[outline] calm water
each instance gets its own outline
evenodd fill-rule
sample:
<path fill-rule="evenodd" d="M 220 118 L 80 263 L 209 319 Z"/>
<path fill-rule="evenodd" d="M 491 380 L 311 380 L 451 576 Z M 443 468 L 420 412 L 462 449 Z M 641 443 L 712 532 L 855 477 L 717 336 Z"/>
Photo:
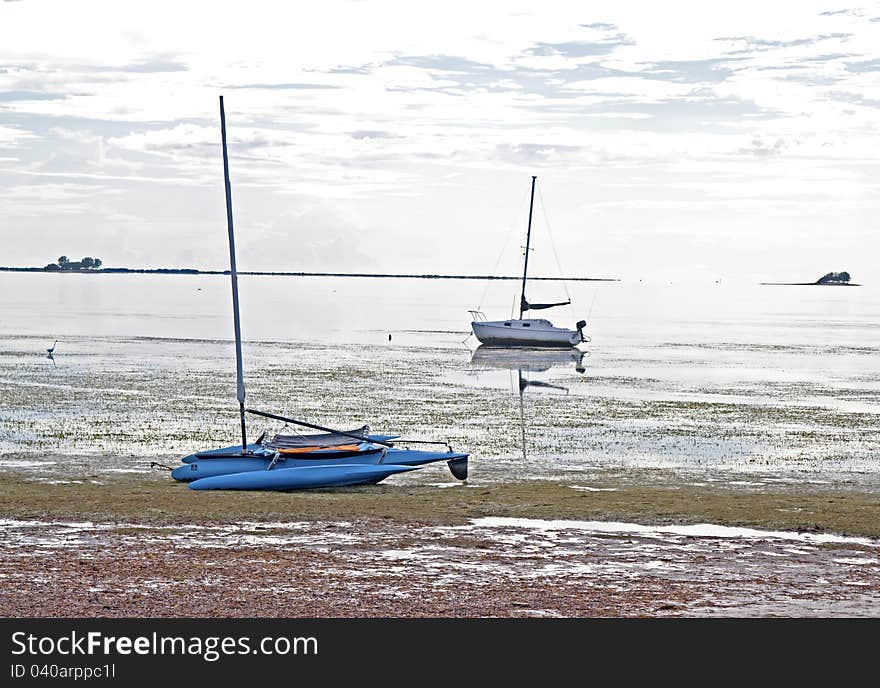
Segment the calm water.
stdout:
<path fill-rule="evenodd" d="M 375 430 L 400 432 L 410 437 L 451 439 L 455 448 L 470 451 L 473 482 L 546 476 L 585 484 L 602 471 L 667 469 L 695 480 L 736 483 L 855 481 L 873 490 L 880 477 L 880 290 L 870 286 L 854 288 L 777 287 L 723 283 L 569 283 L 574 307 L 550 311 L 554 323 L 568 326 L 585 317 L 591 342 L 581 347 L 585 355 L 486 351 L 469 335 L 469 309 L 480 305 L 489 317 L 508 317 L 518 285 L 513 282 L 331 278 L 243 277 L 240 281 L 249 405 L 332 425 L 354 426 L 367 421 Z M 97 480 L 108 471 L 143 471 L 151 459 L 170 462 L 195 449 L 234 443 L 237 430 L 229 282 L 224 276 L 132 275 L 61 275 L 0 273 L 0 469 L 52 480 Z M 394 478 L 397 482 L 450 482 L 441 467 Z M 535 301 L 565 296 L 559 283 L 537 283 L 529 292 Z M 254 422 L 252 433 L 281 426 Z M 54 361 L 44 351 L 58 338 Z"/>

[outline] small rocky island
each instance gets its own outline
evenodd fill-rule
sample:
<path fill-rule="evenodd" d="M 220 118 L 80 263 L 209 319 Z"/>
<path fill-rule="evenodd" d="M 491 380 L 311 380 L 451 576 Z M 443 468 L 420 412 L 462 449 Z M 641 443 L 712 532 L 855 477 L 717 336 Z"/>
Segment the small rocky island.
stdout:
<path fill-rule="evenodd" d="M 814 284 L 821 285 L 838 285 L 849 284 L 851 278 L 849 273 L 845 271 L 841 272 L 829 272 L 817 280 Z"/>
<path fill-rule="evenodd" d="M 788 283 L 766 282 L 760 283 L 763 285 L 777 285 L 800 286 L 862 286 L 850 282 L 851 277 L 849 273 L 845 271 L 839 272 L 829 272 L 813 282 Z"/>

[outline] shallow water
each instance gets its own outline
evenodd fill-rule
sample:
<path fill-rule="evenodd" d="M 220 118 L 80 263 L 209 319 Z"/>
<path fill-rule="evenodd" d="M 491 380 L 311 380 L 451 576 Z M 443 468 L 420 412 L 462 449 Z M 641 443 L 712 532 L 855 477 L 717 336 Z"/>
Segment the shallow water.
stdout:
<path fill-rule="evenodd" d="M 585 354 L 477 350 L 466 311 L 479 303 L 490 318 L 508 316 L 516 283 L 437 280 L 334 278 L 245 277 L 241 278 L 245 372 L 250 405 L 332 426 L 354 426 L 367 421 L 374 430 L 419 438 L 449 439 L 455 449 L 471 452 L 471 482 L 546 477 L 585 484 L 608 469 L 661 468 L 704 481 L 759 485 L 778 481 L 847 482 L 875 491 L 880 483 L 880 290 L 869 288 L 774 287 L 738 284 L 568 283 L 576 309 L 562 308 L 549 316 L 562 326 L 586 316 L 591 342 L 581 347 Z M 0 469 L 40 480 L 96 480 L 113 471 L 146 471 L 151 460 L 172 464 L 193 450 L 235 443 L 238 436 L 228 278 L 221 276 L 156 275 L 68 275 L 0 273 Z M 451 479 L 443 466 L 432 466 L 388 482 L 448 484 Z M 534 299 L 553 298 L 561 285 L 547 282 L 534 287 Z M 259 420 L 252 421 L 250 435 L 282 426 Z M 44 350 L 59 338 L 53 359 Z"/>

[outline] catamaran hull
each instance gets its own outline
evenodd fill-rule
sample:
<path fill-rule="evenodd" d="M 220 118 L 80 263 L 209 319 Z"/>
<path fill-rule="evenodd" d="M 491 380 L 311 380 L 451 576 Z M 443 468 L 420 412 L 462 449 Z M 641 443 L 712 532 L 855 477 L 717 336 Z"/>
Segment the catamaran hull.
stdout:
<path fill-rule="evenodd" d="M 275 468 L 269 470 L 241 472 L 204 478 L 190 482 L 189 487 L 194 490 L 260 490 L 283 491 L 328 487 L 337 487 L 377 483 L 393 474 L 415 470 L 416 466 L 385 464 L 368 465 L 362 464 L 344 464 L 331 466 L 314 466 Z"/>
<path fill-rule="evenodd" d="M 312 458 L 301 458 L 279 457 L 273 465 L 274 453 L 253 445 L 254 449 L 251 454 L 242 454 L 239 446 L 223 448 L 184 457 L 183 464 L 170 472 L 173 478 L 181 482 L 191 482 L 205 478 L 254 471 L 266 472 L 271 464 L 273 469 L 308 467 L 333 467 L 343 465 L 398 465 L 418 467 L 432 463 L 446 461 L 454 477 L 462 480 L 467 479 L 468 455 L 454 452 L 441 452 L 404 449 L 396 447 L 367 452 L 359 452 L 339 458 L 320 457 L 311 452 Z"/>
<path fill-rule="evenodd" d="M 250 471 L 267 470 L 270 465 L 282 467 L 329 465 L 344 463 L 355 463 L 374 464 L 379 462 L 382 450 L 377 449 L 371 452 L 341 453 L 337 456 L 327 455 L 310 459 L 287 459 L 280 457 L 273 463 L 274 454 L 262 453 L 256 456 L 239 455 L 220 458 L 204 458 L 188 461 L 171 472 L 173 479 L 183 482 L 189 482 L 207 477 Z"/>
<path fill-rule="evenodd" d="M 472 332 L 481 343 L 491 346 L 567 347 L 574 347 L 584 341 L 582 332 L 569 329 L 543 326 L 538 326 L 528 321 L 510 320 L 506 321 L 472 321 Z"/>

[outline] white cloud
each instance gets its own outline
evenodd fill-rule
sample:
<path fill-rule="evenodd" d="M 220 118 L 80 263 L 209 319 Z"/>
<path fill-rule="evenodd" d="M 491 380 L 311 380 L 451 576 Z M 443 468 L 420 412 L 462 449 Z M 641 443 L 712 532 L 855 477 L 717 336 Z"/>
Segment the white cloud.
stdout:
<path fill-rule="evenodd" d="M 9 146 L 18 144 L 24 142 L 25 140 L 34 138 L 34 134 L 24 129 L 2 126 L 0 126 L 0 146 Z"/>

